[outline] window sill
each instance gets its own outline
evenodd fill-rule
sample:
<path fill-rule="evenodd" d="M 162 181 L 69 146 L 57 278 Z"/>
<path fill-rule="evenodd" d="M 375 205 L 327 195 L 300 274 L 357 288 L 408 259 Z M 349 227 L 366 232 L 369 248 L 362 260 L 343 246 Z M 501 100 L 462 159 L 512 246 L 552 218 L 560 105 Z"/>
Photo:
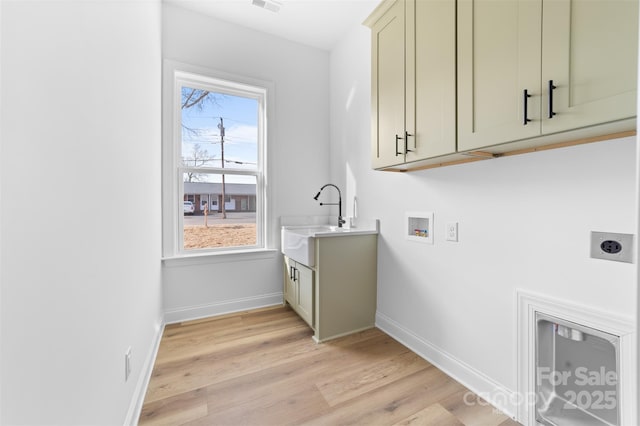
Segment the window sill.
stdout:
<path fill-rule="evenodd" d="M 237 262 L 270 259 L 274 259 L 281 253 L 275 249 L 251 249 L 249 250 L 238 250 L 212 253 L 212 252 L 165 257 L 161 259 L 164 267 L 178 267 L 198 265 L 221 263 Z"/>

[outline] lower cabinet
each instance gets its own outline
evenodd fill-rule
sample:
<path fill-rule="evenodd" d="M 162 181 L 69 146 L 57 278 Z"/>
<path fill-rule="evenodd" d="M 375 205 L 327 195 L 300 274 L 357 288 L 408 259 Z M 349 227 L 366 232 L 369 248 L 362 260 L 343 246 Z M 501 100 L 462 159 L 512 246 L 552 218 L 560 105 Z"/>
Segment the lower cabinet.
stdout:
<path fill-rule="evenodd" d="M 377 234 L 333 237 L 315 237 L 315 266 L 311 268 L 285 256 L 284 261 L 284 300 L 314 331 L 314 341 L 320 342 L 374 327 L 377 298 Z"/>
<path fill-rule="evenodd" d="M 314 327 L 314 271 L 306 266 L 299 264 L 296 269 L 297 274 L 297 289 L 298 293 L 297 302 L 297 312 L 310 326 Z"/>
<path fill-rule="evenodd" d="M 310 268 L 285 256 L 285 269 L 284 273 L 285 279 L 285 285 L 284 289 L 285 299 L 289 304 L 298 314 L 302 318 L 313 328 L 314 324 L 314 271 Z"/>

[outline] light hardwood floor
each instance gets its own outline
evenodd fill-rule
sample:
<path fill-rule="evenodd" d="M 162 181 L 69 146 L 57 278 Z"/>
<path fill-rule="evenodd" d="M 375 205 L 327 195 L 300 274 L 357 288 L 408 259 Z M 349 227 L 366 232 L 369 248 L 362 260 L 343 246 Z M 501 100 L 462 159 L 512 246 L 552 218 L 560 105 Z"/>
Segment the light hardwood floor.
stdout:
<path fill-rule="evenodd" d="M 368 330 L 318 345 L 311 338 L 313 333 L 290 308 L 282 307 L 166 326 L 139 422 L 143 425 L 421 425 L 513 426 L 519 424 L 468 394 L 467 389 L 378 329 Z"/>

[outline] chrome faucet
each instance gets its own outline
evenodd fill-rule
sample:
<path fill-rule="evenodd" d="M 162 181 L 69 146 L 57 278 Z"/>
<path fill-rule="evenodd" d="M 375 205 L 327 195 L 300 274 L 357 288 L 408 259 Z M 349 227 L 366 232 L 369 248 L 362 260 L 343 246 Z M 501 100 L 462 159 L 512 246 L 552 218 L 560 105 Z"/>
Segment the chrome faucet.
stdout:
<path fill-rule="evenodd" d="M 343 220 L 341 210 L 342 206 L 341 197 L 341 192 L 339 188 L 335 185 L 330 183 L 323 186 L 322 186 L 319 192 L 315 195 L 314 200 L 316 200 L 317 201 L 322 191 L 328 186 L 334 187 L 338 192 L 339 196 L 339 202 L 337 203 L 324 203 L 320 202 L 320 206 L 327 205 L 338 205 L 339 207 L 338 223 L 338 227 L 342 227 L 342 225 L 347 221 Z"/>

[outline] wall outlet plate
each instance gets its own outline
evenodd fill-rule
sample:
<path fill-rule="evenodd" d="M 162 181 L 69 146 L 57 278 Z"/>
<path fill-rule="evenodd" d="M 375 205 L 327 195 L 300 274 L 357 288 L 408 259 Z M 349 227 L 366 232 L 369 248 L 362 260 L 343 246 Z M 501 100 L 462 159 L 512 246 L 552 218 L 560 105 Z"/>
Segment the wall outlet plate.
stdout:
<path fill-rule="evenodd" d="M 591 235 L 590 254 L 591 258 L 617 261 L 622 262 L 633 263 L 633 242 L 634 234 L 628 234 L 612 233 L 592 231 Z"/>
<path fill-rule="evenodd" d="M 446 224 L 445 233 L 447 242 L 448 241 L 457 242 L 458 240 L 458 223 L 456 222 L 449 222 Z"/>

